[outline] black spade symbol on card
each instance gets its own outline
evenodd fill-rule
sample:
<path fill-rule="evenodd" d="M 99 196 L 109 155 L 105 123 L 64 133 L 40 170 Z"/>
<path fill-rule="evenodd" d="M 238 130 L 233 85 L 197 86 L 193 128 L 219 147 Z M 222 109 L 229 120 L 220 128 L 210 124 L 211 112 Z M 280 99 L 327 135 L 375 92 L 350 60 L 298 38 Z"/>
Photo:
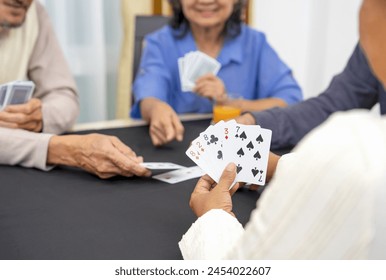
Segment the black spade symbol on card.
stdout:
<path fill-rule="evenodd" d="M 218 140 L 217 136 L 216 138 L 215 135 L 211 135 L 210 143 L 212 143 L 217 144 Z"/>
<path fill-rule="evenodd" d="M 242 148 L 241 147 L 237 153 L 238 156 L 239 154 L 239 157 L 246 155 L 245 154 Z"/>
<path fill-rule="evenodd" d="M 261 158 L 261 156 L 258 150 L 254 155 L 253 157 L 257 160 Z"/>
<path fill-rule="evenodd" d="M 245 131 L 241 133 L 240 137 L 242 140 L 243 141 L 245 139 L 247 139 L 247 135 L 246 135 Z"/>
<path fill-rule="evenodd" d="M 242 165 L 241 167 L 240 164 L 236 167 L 237 169 L 237 174 L 239 174 L 242 169 Z"/>
<path fill-rule="evenodd" d="M 217 156 L 218 159 L 223 159 L 223 155 L 221 150 L 219 150 Z"/>
<path fill-rule="evenodd" d="M 256 168 L 251 170 L 254 177 L 256 177 L 257 174 L 260 173 L 260 170 L 257 170 Z"/>
<path fill-rule="evenodd" d="M 263 142 L 264 141 L 262 135 L 261 137 L 261 133 L 256 139 L 256 140 L 258 143 L 259 144 Z"/>
<path fill-rule="evenodd" d="M 253 149 L 254 149 L 254 146 L 251 140 L 247 146 L 248 150 L 249 148 L 249 151 Z"/>

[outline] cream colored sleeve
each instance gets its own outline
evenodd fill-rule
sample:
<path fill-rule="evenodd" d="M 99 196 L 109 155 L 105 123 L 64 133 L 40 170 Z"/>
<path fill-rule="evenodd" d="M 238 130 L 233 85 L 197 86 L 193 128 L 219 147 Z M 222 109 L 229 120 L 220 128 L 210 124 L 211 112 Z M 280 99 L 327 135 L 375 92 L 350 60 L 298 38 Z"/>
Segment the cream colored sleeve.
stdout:
<path fill-rule="evenodd" d="M 41 99 L 43 106 L 43 132 L 59 134 L 69 130 L 74 124 L 79 113 L 78 95 L 76 85 L 55 35 L 48 15 L 40 3 L 36 2 L 39 24 L 39 33 L 37 41 L 30 60 L 28 72 L 28 77 L 35 82 L 36 86 L 34 97 Z"/>
<path fill-rule="evenodd" d="M 52 168 L 52 166 L 47 166 L 46 162 L 47 158 L 48 147 L 49 141 L 52 135 L 51 134 L 30 132 L 25 130 L 16 129 L 0 128 L 0 164 L 9 165 L 20 165 L 26 167 L 32 167 L 43 170 L 48 170 Z"/>
<path fill-rule="evenodd" d="M 263 194 L 246 227 L 244 233 L 234 234 L 232 242 L 221 237 L 227 234 L 223 229 L 236 227 L 235 222 L 230 219 L 213 219 L 209 222 L 199 222 L 191 227 L 191 235 L 184 236 L 181 242 L 185 243 L 182 248 L 184 257 L 204 259 L 208 257 L 236 259 L 363 259 L 368 257 L 370 240 L 371 242 L 375 229 L 373 221 L 375 188 L 384 183 L 386 166 L 386 122 L 364 112 L 354 112 L 343 114 L 336 114 L 323 125 L 315 130 L 302 141 L 297 148 L 294 155 L 284 157 L 280 160 L 277 171 L 267 190 Z M 214 236 L 225 242 L 215 245 L 223 248 L 218 255 L 208 255 L 205 248 Z M 204 219 L 209 212 L 199 219 Z"/>
<path fill-rule="evenodd" d="M 214 209 L 207 212 L 192 225 L 179 243 L 179 247 L 184 259 L 189 260 L 212 259 L 219 259 L 226 255 L 227 252 L 233 247 L 244 232 L 242 225 L 238 221 L 238 220 L 223 210 L 218 209 Z"/>

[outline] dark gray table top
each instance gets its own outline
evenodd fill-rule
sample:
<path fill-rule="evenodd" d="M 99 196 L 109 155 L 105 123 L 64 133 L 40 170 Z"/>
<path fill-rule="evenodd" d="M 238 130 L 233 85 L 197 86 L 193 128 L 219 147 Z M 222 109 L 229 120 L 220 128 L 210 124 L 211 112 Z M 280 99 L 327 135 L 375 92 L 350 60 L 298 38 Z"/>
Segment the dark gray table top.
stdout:
<path fill-rule="evenodd" d="M 64 167 L 57 167 L 49 172 L 19 167 L 0 166 L 0 259 L 182 259 L 177 243 L 196 219 L 188 204 L 191 193 L 196 183 L 197 179 L 187 181 L 172 185 L 148 178 L 132 178 L 116 177 L 104 181 L 79 169 Z M 185 151 L 194 138 L 209 125 L 209 120 L 185 122 L 185 140 L 180 143 L 174 142 L 162 148 L 152 147 L 148 133 L 148 127 L 136 127 L 104 130 L 96 132 L 117 136 L 139 154 L 144 156 L 145 161 L 169 161 L 186 166 L 194 166 L 193 162 L 185 155 Z M 245 224 L 249 219 L 250 214 L 259 196 L 259 192 L 252 192 L 243 188 L 234 195 L 234 211 L 241 223 Z"/>

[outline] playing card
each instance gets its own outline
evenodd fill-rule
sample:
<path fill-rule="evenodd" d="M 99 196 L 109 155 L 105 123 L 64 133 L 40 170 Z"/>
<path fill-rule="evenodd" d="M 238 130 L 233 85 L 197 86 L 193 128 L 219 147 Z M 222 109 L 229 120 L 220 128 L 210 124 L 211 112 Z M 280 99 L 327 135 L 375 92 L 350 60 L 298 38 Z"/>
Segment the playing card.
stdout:
<path fill-rule="evenodd" d="M 178 64 L 181 87 L 182 91 L 192 91 L 195 86 L 195 81 L 202 76 L 209 73 L 215 74 L 216 76 L 222 65 L 215 59 L 199 51 L 195 51 L 187 53 L 184 57 L 180 57 L 177 62 Z"/>
<path fill-rule="evenodd" d="M 184 58 L 185 57 L 180 57 L 177 62 L 178 62 L 179 74 L 182 91 L 192 91 L 195 85 L 192 83 L 188 82 L 184 73 L 185 73 L 185 66 L 186 62 Z"/>
<path fill-rule="evenodd" d="M 144 162 L 140 164 L 140 165 L 148 169 L 153 170 L 159 170 L 174 169 L 178 169 L 185 168 L 185 167 L 180 165 L 169 162 Z"/>
<path fill-rule="evenodd" d="M 200 136 L 195 139 L 192 142 L 190 146 L 186 152 L 186 155 L 202 169 L 208 172 L 210 172 L 210 176 L 215 176 L 215 170 L 211 167 L 210 150 L 206 148 L 206 144 L 204 139 Z"/>
<path fill-rule="evenodd" d="M 17 104 L 22 104 L 28 102 L 32 95 L 35 87 L 35 84 L 31 81 L 14 81 L 6 84 L 0 85 L 0 111 L 8 105 Z"/>
<path fill-rule="evenodd" d="M 189 67 L 189 71 L 186 75 L 186 79 L 190 82 L 194 84 L 197 79 L 206 74 L 211 73 L 215 75 L 217 75 L 218 72 L 221 66 L 219 62 L 213 58 L 201 52 L 197 52 L 196 55 L 194 62 L 190 68 Z"/>
<path fill-rule="evenodd" d="M 203 144 L 208 152 L 208 158 L 203 159 L 211 164 L 211 168 L 208 173 L 217 183 L 226 165 L 223 155 L 223 127 L 226 123 L 224 121 L 220 121 L 220 122 L 207 128 L 205 131 L 200 134 L 200 138 L 203 140 L 204 144 Z"/>
<path fill-rule="evenodd" d="M 237 173 L 235 182 L 244 182 L 252 184 L 263 185 L 265 184 L 268 161 L 271 138 L 271 130 L 263 129 L 257 125 L 244 125 L 238 124 L 234 119 L 226 122 L 222 121 L 214 125 L 210 126 L 193 141 L 186 154 L 211 177 L 214 181 L 218 182 L 225 167 L 231 162 L 235 163 L 237 167 Z"/>
<path fill-rule="evenodd" d="M 152 177 L 152 178 L 171 184 L 175 184 L 184 181 L 203 176 L 205 173 L 200 167 L 196 166 L 192 167 L 189 167 L 176 170 L 161 174 Z"/>
<path fill-rule="evenodd" d="M 224 145 L 225 153 L 224 160 L 236 163 L 237 171 L 236 181 L 260 185 L 264 185 L 265 183 L 272 131 L 256 126 L 236 125 L 235 129 L 230 136 L 230 141 Z"/>

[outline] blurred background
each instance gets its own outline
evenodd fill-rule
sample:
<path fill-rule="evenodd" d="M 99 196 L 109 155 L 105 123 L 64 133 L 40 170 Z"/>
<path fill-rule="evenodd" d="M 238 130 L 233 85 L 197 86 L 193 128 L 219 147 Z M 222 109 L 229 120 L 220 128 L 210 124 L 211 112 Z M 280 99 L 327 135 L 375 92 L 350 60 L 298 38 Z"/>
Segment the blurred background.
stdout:
<path fill-rule="evenodd" d="M 133 58 L 134 18 L 136 14 L 169 14 L 168 0 L 61 0 L 39 0 L 46 8 L 51 17 L 55 30 L 78 86 L 80 94 L 81 112 L 78 123 L 92 122 L 123 118 L 128 118 L 132 77 L 131 67 Z M 327 87 L 332 77 L 343 69 L 358 40 L 358 14 L 361 0 L 249 0 L 247 21 L 251 26 L 266 33 L 268 40 L 284 61 L 292 68 L 295 77 L 303 89 L 305 99 L 317 95 Z"/>

